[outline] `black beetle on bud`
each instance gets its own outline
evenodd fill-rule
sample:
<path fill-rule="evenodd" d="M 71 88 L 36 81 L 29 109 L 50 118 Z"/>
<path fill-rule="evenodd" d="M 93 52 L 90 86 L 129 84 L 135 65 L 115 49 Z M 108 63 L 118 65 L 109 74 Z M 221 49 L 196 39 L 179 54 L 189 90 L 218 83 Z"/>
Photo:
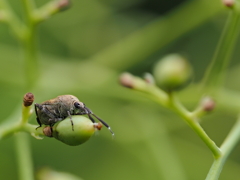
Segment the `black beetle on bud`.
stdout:
<path fill-rule="evenodd" d="M 61 121 L 70 116 L 70 120 L 72 125 L 72 130 L 74 130 L 74 126 L 73 122 L 71 118 L 71 115 L 88 115 L 89 119 L 94 123 L 95 123 L 95 121 L 92 116 L 93 116 L 99 120 L 102 124 L 108 128 L 110 132 L 111 132 L 113 136 L 114 134 L 109 125 L 93 113 L 90 109 L 86 107 L 84 103 L 80 102 L 78 98 L 72 95 L 62 95 L 52 99 L 51 99 L 40 104 L 35 103 L 35 110 L 37 118 L 36 118 L 40 128 L 42 124 L 46 125 L 50 125 L 50 127 L 54 127 L 53 126 L 56 122 Z"/>

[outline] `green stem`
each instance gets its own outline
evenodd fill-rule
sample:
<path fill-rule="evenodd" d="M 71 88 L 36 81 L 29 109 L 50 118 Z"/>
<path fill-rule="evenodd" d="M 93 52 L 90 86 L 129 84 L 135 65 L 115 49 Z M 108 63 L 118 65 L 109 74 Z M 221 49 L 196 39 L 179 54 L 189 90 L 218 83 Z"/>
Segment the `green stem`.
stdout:
<path fill-rule="evenodd" d="M 6 22 L 12 30 L 15 36 L 21 41 L 24 39 L 26 32 L 26 27 L 15 14 L 11 7 L 9 5 L 7 1 L 5 0 L 0 0 L 0 7 L 5 13 L 5 18 L 6 18 L 4 22 Z"/>
<path fill-rule="evenodd" d="M 203 84 L 205 87 L 209 87 L 209 86 L 213 87 L 217 90 L 217 87 L 221 86 L 224 80 L 225 74 L 226 71 L 230 61 L 232 53 L 234 49 L 236 42 L 240 29 L 240 14 L 238 10 L 235 10 L 231 11 L 227 21 L 226 25 L 222 34 L 213 58 L 207 70 L 203 79 Z"/>
<path fill-rule="evenodd" d="M 36 83 L 38 79 L 38 73 L 39 73 L 37 60 L 36 51 L 36 44 L 35 39 L 36 41 L 35 32 L 35 27 L 31 26 L 33 27 L 29 27 L 29 35 L 27 39 L 23 42 L 24 53 L 25 55 L 24 62 L 26 82 L 26 88 L 28 92 L 30 88 L 31 89 L 33 88 Z"/>
<path fill-rule="evenodd" d="M 34 8 L 35 8 L 32 0 L 22 0 L 22 3 L 24 8 L 26 23 L 26 30 L 27 28 L 26 34 L 24 38 L 21 42 L 23 44 L 24 52 L 24 61 L 26 85 L 26 90 L 32 89 L 34 87 L 36 80 L 37 82 L 38 69 L 37 62 L 36 49 L 35 38 L 36 40 L 35 34 L 36 36 L 36 24 L 34 21 L 33 14 Z M 20 179 L 23 180 L 34 180 L 33 169 L 33 165 L 31 155 L 31 150 L 29 140 L 26 134 L 18 133 L 16 136 L 16 143 L 18 159 L 18 163 Z M 29 115 L 30 108 L 24 107 L 23 108 L 23 115 L 21 123 L 26 125 L 27 121 L 25 118 Z"/>
<path fill-rule="evenodd" d="M 144 80 L 134 76 L 131 76 L 130 80 L 131 80 L 133 85 L 133 89 L 143 92 L 147 94 L 157 102 L 162 105 L 172 110 L 180 116 L 198 135 L 212 152 L 215 158 L 217 158 L 221 156 L 221 152 L 217 145 L 211 139 L 203 129 L 200 125 L 195 113 L 190 112 L 178 101 L 173 92 L 169 92 L 167 93 L 160 89 L 154 85 L 149 84 L 144 81 Z"/>
<path fill-rule="evenodd" d="M 16 145 L 16 149 L 18 161 L 19 174 L 20 178 L 18 179 L 23 180 L 34 180 L 33 167 L 31 155 L 29 139 L 28 134 L 24 133 L 18 133 L 15 135 Z"/>
<path fill-rule="evenodd" d="M 221 152 L 217 145 L 216 145 L 214 141 L 211 140 L 211 139 L 203 129 L 198 122 L 198 121 L 195 116 L 192 116 L 192 113 L 191 113 L 185 109 L 185 108 L 176 98 L 173 93 L 169 93 L 170 100 L 170 104 L 169 107 L 174 111 L 181 117 L 185 120 L 185 121 L 198 135 L 208 147 L 212 152 L 215 158 L 216 158 L 220 157 L 222 153 Z"/>
<path fill-rule="evenodd" d="M 22 41 L 24 49 L 25 59 L 25 66 L 24 64 L 25 69 L 26 83 L 26 87 L 28 90 L 35 86 L 36 81 L 37 83 L 38 71 L 38 67 L 36 51 L 36 23 L 33 17 L 34 15 L 34 8 L 35 8 L 34 4 L 32 0 L 22 0 L 22 3 L 24 7 L 25 11 L 25 16 L 27 29 L 27 33 L 24 40 Z"/>
<path fill-rule="evenodd" d="M 240 119 L 239 117 L 236 123 L 223 143 L 220 149 L 222 150 L 222 156 L 218 157 L 220 158 L 215 158 L 215 159 L 209 172 L 207 176 L 206 180 L 217 180 L 222 170 L 222 168 L 226 160 L 233 149 L 236 145 L 240 138 Z"/>
<path fill-rule="evenodd" d="M 20 128 L 19 123 L 15 123 L 10 125 L 9 124 L 3 125 L 1 125 L 0 132 L 0 140 L 1 140 L 6 137 L 11 135 L 18 131 Z"/>

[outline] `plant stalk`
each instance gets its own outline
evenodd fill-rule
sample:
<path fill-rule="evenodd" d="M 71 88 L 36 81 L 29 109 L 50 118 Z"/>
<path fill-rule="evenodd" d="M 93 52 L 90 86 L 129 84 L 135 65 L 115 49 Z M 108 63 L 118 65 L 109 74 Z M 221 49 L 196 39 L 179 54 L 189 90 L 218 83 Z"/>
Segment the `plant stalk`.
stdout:
<path fill-rule="evenodd" d="M 206 180 L 217 180 L 219 177 L 226 160 L 229 156 L 233 149 L 236 145 L 240 138 L 240 119 L 239 117 L 236 123 L 223 143 L 220 149 L 222 150 L 222 156 L 218 157 L 220 158 L 215 158 L 215 159 L 208 174 L 206 178 Z"/>

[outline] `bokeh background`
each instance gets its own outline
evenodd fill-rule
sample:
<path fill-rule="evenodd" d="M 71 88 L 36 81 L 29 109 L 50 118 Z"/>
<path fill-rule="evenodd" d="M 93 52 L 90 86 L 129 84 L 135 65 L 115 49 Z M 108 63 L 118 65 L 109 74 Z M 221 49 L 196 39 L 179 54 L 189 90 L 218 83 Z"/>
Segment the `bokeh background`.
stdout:
<path fill-rule="evenodd" d="M 165 55 L 171 53 L 180 53 L 188 58 L 194 69 L 193 83 L 199 82 L 212 57 L 227 18 L 229 11 L 222 6 L 220 0 L 171 0 L 167 1 L 159 0 L 71 0 L 71 7 L 67 10 L 55 15 L 39 25 L 38 31 L 39 79 L 36 86 L 32 91 L 35 95 L 35 102 L 41 102 L 63 94 L 71 94 L 76 96 L 89 107 L 100 117 L 110 124 L 116 136 L 114 140 L 106 128 L 104 128 L 83 145 L 72 147 L 50 138 L 39 140 L 30 137 L 35 172 L 44 167 L 49 167 L 56 170 L 72 173 L 86 180 L 133 180 L 154 179 L 169 180 L 178 179 L 201 180 L 205 178 L 213 160 L 211 153 L 197 135 L 176 115 L 147 98 L 142 94 L 120 86 L 117 79 L 121 73 L 127 71 L 141 77 L 145 72 L 151 72 L 155 62 Z M 21 46 L 14 37 L 8 26 L 2 23 L 0 27 L 0 123 L 10 116 L 14 110 L 19 109 L 25 89 L 24 72 Z M 218 105 L 215 111 L 203 119 L 203 127 L 213 140 L 220 145 L 231 128 L 237 117 L 237 110 L 225 109 Z M 14 139 L 10 137 L 0 142 L 0 179 L 18 180 Z M 225 165 L 220 180 L 237 180 L 240 176 L 240 147 L 238 144 Z M 239 91 L 240 86 L 238 81 L 239 73 L 238 53 L 237 49 L 233 57 L 226 86 L 233 90 Z M 186 88 L 179 96 L 185 105 L 191 110 L 196 107 L 201 96 Z M 21 1 L 9 0 L 15 11 L 21 16 L 22 10 Z M 48 0 L 35 0 L 38 6 L 45 4 Z M 30 123 L 37 124 L 34 113 Z M 240 48 L 238 43 L 236 49 Z"/>

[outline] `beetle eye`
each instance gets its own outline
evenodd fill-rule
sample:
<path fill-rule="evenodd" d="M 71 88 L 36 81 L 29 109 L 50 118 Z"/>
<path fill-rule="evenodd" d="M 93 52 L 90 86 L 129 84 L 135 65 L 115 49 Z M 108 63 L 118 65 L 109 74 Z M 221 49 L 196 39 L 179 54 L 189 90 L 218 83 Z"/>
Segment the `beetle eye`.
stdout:
<path fill-rule="evenodd" d="M 80 104 L 77 102 L 75 102 L 74 105 L 76 108 L 80 108 Z"/>

